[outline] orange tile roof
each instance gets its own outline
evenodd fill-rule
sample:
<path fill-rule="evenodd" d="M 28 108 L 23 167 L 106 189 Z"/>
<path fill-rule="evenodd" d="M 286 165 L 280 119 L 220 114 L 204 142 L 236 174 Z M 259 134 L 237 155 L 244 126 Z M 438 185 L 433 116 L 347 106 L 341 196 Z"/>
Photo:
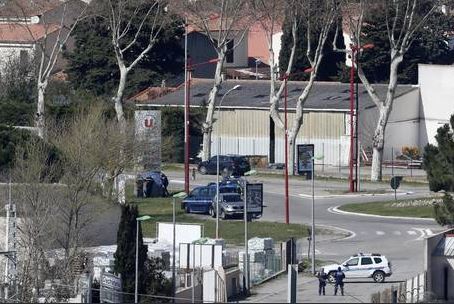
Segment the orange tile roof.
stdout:
<path fill-rule="evenodd" d="M 56 0 L 7 0 L 5 4 L 0 7 L 0 17 L 5 18 L 9 17 L 14 18 L 29 17 L 42 15 L 45 12 L 61 5 L 64 1 Z"/>
<path fill-rule="evenodd" d="M 49 34 L 58 30 L 60 25 L 54 24 L 46 24 L 48 25 L 40 24 L 0 24 L 0 43 L 33 43 L 40 40 L 45 37 L 46 33 Z"/>

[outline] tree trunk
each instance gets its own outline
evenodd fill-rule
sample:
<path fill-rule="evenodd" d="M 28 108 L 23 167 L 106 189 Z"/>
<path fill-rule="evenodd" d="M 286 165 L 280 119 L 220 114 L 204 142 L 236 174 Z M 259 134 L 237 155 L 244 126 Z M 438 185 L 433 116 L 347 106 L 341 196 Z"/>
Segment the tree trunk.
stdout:
<path fill-rule="evenodd" d="M 380 107 L 377 107 L 379 111 L 379 117 L 373 139 L 373 151 L 371 171 L 371 181 L 382 181 L 382 168 L 385 134 L 387 123 L 391 112 L 394 99 L 395 91 L 397 84 L 397 76 L 398 68 L 403 59 L 403 55 L 397 51 L 393 50 L 391 54 L 390 76 L 390 80 L 388 85 L 386 99 Z"/>
<path fill-rule="evenodd" d="M 123 108 L 123 104 L 122 102 L 128 74 L 128 70 L 123 66 L 120 66 L 120 77 L 117 92 L 115 96 L 113 98 L 115 110 L 116 112 L 117 120 L 119 123 L 120 127 L 120 131 L 124 133 L 126 132 L 126 121 Z"/>
<path fill-rule="evenodd" d="M 47 86 L 48 82 L 46 81 L 40 82 L 42 81 L 38 81 L 38 95 L 37 110 L 35 118 L 35 126 L 37 129 L 39 138 L 44 138 L 45 128 L 45 93 Z"/>
<path fill-rule="evenodd" d="M 213 120 L 214 112 L 216 104 L 217 96 L 218 92 L 223 81 L 222 76 L 222 69 L 224 61 L 225 55 L 225 49 L 218 52 L 218 60 L 216 67 L 215 78 L 213 87 L 211 90 L 209 95 L 207 111 L 205 123 L 203 125 L 203 147 L 202 160 L 204 161 L 208 160 L 211 156 L 211 139 L 213 124 Z"/>
<path fill-rule="evenodd" d="M 296 170 L 294 169 L 296 168 L 295 163 L 295 152 L 296 146 L 295 148 L 297 133 L 291 132 L 289 130 L 288 135 L 288 142 L 289 146 L 288 153 L 289 153 L 288 158 L 289 159 L 288 164 L 288 170 L 290 174 L 291 175 L 295 175 Z"/>

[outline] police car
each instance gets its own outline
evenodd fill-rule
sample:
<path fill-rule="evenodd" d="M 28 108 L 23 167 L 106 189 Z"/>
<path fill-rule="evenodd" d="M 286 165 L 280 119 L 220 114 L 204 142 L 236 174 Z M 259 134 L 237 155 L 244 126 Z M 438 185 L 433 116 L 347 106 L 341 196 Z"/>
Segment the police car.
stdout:
<path fill-rule="evenodd" d="M 366 254 L 360 253 L 350 257 L 350 258 L 341 264 L 331 264 L 323 267 L 324 272 L 328 274 L 328 278 L 329 282 L 334 283 L 335 279 L 334 275 L 340 266 L 347 279 L 354 278 L 373 278 L 375 282 L 380 283 L 384 282 L 386 277 L 392 276 L 392 271 L 391 264 L 386 257 L 377 253 Z"/>

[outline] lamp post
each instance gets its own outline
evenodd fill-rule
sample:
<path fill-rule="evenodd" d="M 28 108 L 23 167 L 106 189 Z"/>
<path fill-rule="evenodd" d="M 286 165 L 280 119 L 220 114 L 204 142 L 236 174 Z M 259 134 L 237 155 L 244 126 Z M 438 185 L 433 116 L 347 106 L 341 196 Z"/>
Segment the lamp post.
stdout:
<path fill-rule="evenodd" d="M 185 193 L 189 193 L 189 167 L 190 145 L 190 121 L 189 117 L 190 111 L 190 98 L 191 76 L 191 71 L 194 67 L 206 64 L 217 63 L 220 59 L 211 59 L 207 61 L 195 64 L 191 64 L 191 60 L 187 58 L 187 23 L 185 29 L 186 34 L 185 35 L 185 91 L 184 114 L 184 121 L 185 129 L 184 127 L 185 137 L 184 141 L 185 145 L 184 176 L 184 181 L 185 179 L 184 188 Z"/>
<path fill-rule="evenodd" d="M 147 215 L 144 216 L 136 218 L 136 248 L 135 267 L 135 294 L 134 292 L 135 298 L 135 303 L 138 303 L 138 265 L 139 245 L 139 222 L 141 222 L 146 221 L 151 219 L 151 217 Z"/>
<path fill-rule="evenodd" d="M 313 274 L 315 274 L 315 159 L 320 160 L 324 158 L 324 156 L 317 157 L 313 156 L 311 156 L 312 164 L 312 194 L 311 215 L 312 221 L 311 226 L 311 230 L 312 250 L 312 254 L 311 261 L 312 267 L 311 269 Z"/>
<path fill-rule="evenodd" d="M 370 49 L 374 47 L 374 45 L 370 43 L 362 46 L 356 46 L 352 44 L 350 45 L 351 51 L 351 58 L 350 81 L 350 149 L 349 172 L 349 191 L 354 192 L 358 191 L 358 182 L 359 144 L 358 135 L 359 113 L 359 97 L 358 82 L 357 80 L 354 87 L 355 75 L 355 64 L 356 66 L 356 74 L 358 77 L 359 56 L 357 52 L 366 49 Z M 353 167 L 355 167 L 355 175 L 353 178 Z"/>
<path fill-rule="evenodd" d="M 184 192 L 181 192 L 177 193 L 172 196 L 173 200 L 172 222 L 173 224 L 173 235 L 172 248 L 173 252 L 172 257 L 172 300 L 173 304 L 175 302 L 176 286 L 176 272 L 175 274 L 176 267 L 175 263 L 176 243 L 176 209 L 175 207 L 177 198 L 182 198 L 186 197 L 187 194 Z"/>
<path fill-rule="evenodd" d="M 227 91 L 222 97 L 219 103 L 217 110 L 217 115 L 218 121 L 217 119 L 218 126 L 216 131 L 217 135 L 217 159 L 216 190 L 216 239 L 220 238 L 219 237 L 219 176 L 220 172 L 219 164 L 220 142 L 219 130 L 220 126 L 220 109 L 223 102 L 224 98 L 232 92 L 232 91 L 240 89 L 242 87 L 239 85 L 237 85 Z"/>
<path fill-rule="evenodd" d="M 243 185 L 244 199 L 244 208 L 243 206 L 244 214 L 244 236 L 245 254 L 243 271 L 245 279 L 244 281 L 245 285 L 244 287 L 243 285 L 244 293 L 247 295 L 249 291 L 249 266 L 248 243 L 248 220 L 247 197 L 247 181 L 245 177 L 243 180 L 244 187 Z M 251 170 L 244 173 L 244 176 L 251 176 L 256 174 L 256 170 Z"/>
<path fill-rule="evenodd" d="M 292 75 L 303 73 L 309 73 L 313 71 L 313 68 L 308 68 L 303 71 L 290 74 L 285 73 L 280 79 L 284 81 L 284 147 L 284 159 L 285 167 L 284 165 L 285 185 L 285 203 L 284 201 L 285 209 L 285 223 L 289 225 L 289 188 L 288 165 L 288 78 Z M 293 163 L 292 168 L 293 170 Z"/>

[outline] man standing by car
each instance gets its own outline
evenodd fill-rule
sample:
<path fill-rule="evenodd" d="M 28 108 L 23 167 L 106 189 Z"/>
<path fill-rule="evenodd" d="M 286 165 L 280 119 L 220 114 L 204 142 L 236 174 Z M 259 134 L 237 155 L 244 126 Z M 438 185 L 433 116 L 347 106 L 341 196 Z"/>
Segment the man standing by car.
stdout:
<path fill-rule="evenodd" d="M 335 274 L 335 284 L 334 295 L 337 295 L 338 288 L 340 287 L 341 293 L 343 297 L 344 295 L 344 284 L 343 280 L 345 279 L 345 275 L 342 271 L 341 267 L 338 267 L 338 269 L 336 273 Z"/>
<path fill-rule="evenodd" d="M 321 294 L 325 295 L 325 289 L 327 278 L 327 274 L 325 274 L 323 267 L 320 272 L 317 275 L 319 282 L 319 296 L 323 295 Z"/>

